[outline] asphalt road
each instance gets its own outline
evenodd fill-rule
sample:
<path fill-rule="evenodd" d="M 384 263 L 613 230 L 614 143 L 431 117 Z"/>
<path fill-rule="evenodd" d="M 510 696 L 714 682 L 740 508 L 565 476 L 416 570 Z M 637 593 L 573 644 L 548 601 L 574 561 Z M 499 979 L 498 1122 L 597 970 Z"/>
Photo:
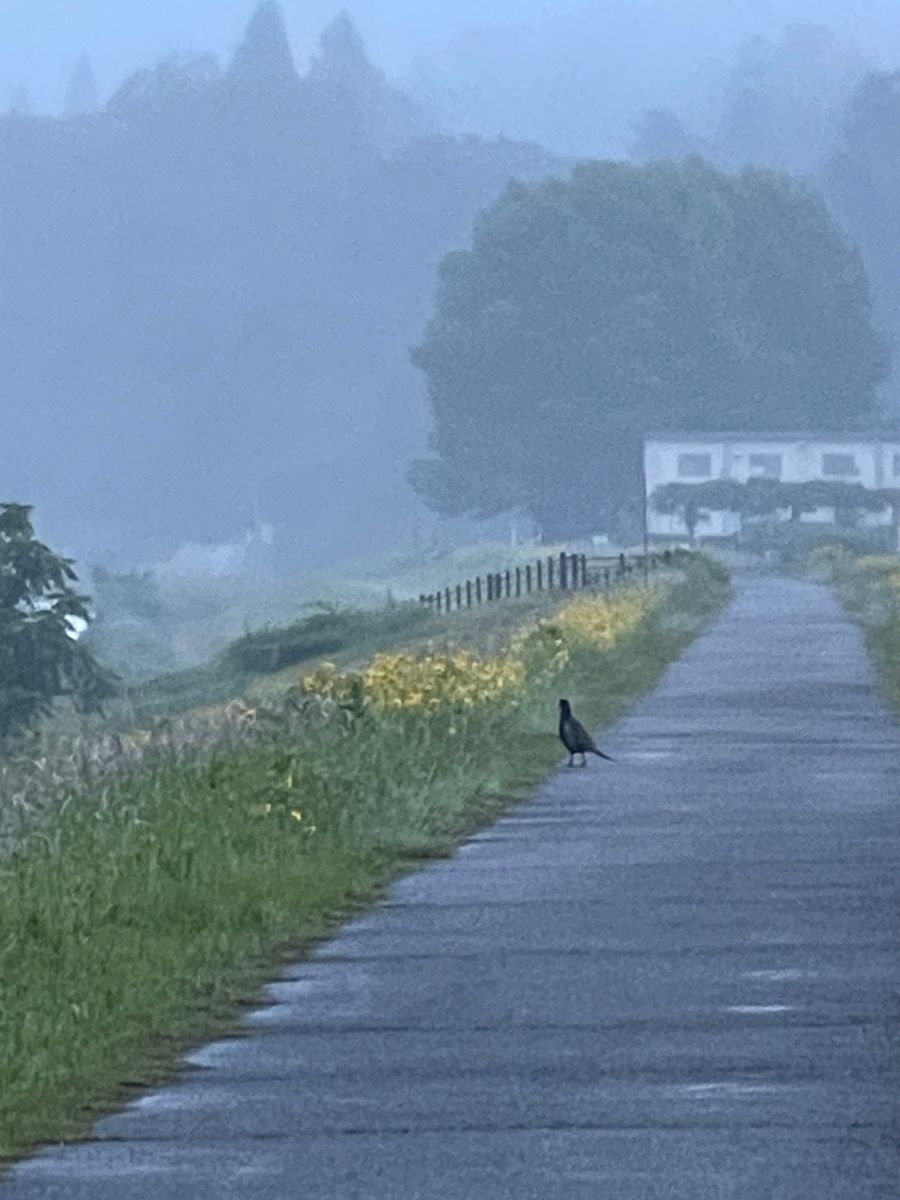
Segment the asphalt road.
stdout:
<path fill-rule="evenodd" d="M 900 1198 L 900 732 L 876 697 L 859 635 L 827 591 L 808 584 L 768 578 L 748 580 L 725 616 L 668 674 L 661 686 L 603 740 L 620 761 L 558 772 L 534 798 L 447 860 L 400 881 L 387 900 L 270 987 L 271 1004 L 246 1020 L 247 1036 L 213 1044 L 194 1054 L 182 1079 L 98 1124 L 94 1142 L 40 1153 L 0 1184 L 0 1200 L 294 1200 L 851 1200 Z"/>

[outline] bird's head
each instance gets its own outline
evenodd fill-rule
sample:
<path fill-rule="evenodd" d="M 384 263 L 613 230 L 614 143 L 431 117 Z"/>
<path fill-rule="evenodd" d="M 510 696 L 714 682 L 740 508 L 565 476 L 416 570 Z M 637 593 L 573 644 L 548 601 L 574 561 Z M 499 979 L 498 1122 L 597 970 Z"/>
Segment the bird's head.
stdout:
<path fill-rule="evenodd" d="M 566 699 L 559 699 L 559 706 L 562 717 L 571 715 L 571 709 L 570 702 Z"/>

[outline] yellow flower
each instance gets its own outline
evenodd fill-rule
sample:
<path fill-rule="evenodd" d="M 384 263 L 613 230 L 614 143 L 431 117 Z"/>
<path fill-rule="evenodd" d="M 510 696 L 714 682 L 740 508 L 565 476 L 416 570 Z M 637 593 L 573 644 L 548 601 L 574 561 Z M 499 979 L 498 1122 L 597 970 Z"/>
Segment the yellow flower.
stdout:
<path fill-rule="evenodd" d="M 557 674 L 567 666 L 575 649 L 586 646 L 609 648 L 636 629 L 665 598 L 667 588 L 660 586 L 651 589 L 623 588 L 610 594 L 577 597 L 551 619 L 538 620 L 518 630 L 501 653 L 485 658 L 466 650 L 438 652 L 432 649 L 423 655 L 401 652 L 377 654 L 359 673 L 341 673 L 329 662 L 302 680 L 304 690 L 339 703 L 348 701 L 378 710 L 407 710 L 427 716 L 442 710 L 473 709 L 487 704 L 516 704 L 527 681 Z"/>

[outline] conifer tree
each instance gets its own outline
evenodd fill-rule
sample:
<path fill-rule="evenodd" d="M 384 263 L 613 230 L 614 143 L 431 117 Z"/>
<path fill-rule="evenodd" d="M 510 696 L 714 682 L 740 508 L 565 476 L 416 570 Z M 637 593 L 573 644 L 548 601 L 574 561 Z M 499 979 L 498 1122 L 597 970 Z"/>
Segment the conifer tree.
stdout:
<path fill-rule="evenodd" d="M 64 115 L 70 116 L 95 112 L 99 106 L 97 82 L 87 54 L 82 54 L 75 65 L 67 86 L 64 104 Z"/>
<path fill-rule="evenodd" d="M 229 70 L 229 80 L 233 85 L 272 94 L 295 89 L 299 82 L 288 36 L 283 10 L 278 0 L 263 0 L 249 21 L 244 38 L 235 52 Z"/>
<path fill-rule="evenodd" d="M 372 64 L 361 36 L 349 14 L 343 11 L 323 30 L 318 54 L 312 59 L 305 83 L 314 110 L 339 127 L 383 151 L 389 151 L 405 144 L 425 131 L 426 123 L 416 103 L 388 82 L 383 73 Z"/>

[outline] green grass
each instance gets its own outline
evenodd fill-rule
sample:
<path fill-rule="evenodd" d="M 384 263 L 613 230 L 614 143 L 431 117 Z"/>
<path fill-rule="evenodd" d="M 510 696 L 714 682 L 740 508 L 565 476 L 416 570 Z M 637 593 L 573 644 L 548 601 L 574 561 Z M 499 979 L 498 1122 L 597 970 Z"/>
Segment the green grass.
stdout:
<path fill-rule="evenodd" d="M 332 656 L 351 649 L 359 650 L 401 636 L 407 636 L 429 623 L 430 613 L 425 607 L 413 604 L 392 605 L 370 612 L 347 609 L 328 609 L 282 627 L 275 627 L 249 633 L 232 643 L 222 655 L 224 665 L 238 675 L 254 675 L 277 672 L 284 668 L 327 655 Z"/>
<path fill-rule="evenodd" d="M 443 647 L 460 643 L 490 653 L 514 627 L 530 616 L 553 611 L 560 603 L 560 593 L 544 592 L 466 611 L 438 614 L 415 603 L 389 604 L 375 610 L 329 607 L 283 626 L 268 626 L 241 636 L 206 664 L 164 674 L 126 689 L 122 698 L 108 705 L 103 719 L 69 717 L 68 724 L 58 716 L 47 728 L 60 732 L 112 728 L 126 730 L 164 716 L 169 717 L 210 705 L 225 703 L 237 696 L 271 699 L 294 685 L 302 674 L 326 657 L 343 667 L 356 665 L 380 651 L 398 648 Z"/>
<path fill-rule="evenodd" d="M 266 677 L 328 657 L 338 660 L 366 656 L 427 632 L 437 633 L 442 627 L 441 621 L 417 603 L 389 604 L 373 610 L 329 607 L 283 626 L 273 625 L 242 635 L 206 664 L 167 673 L 127 688 L 121 699 L 108 706 L 107 721 L 125 729 L 160 716 L 172 716 L 206 705 L 221 703 L 241 694 L 251 694 Z M 262 682 L 262 691 L 271 691 Z"/>
<path fill-rule="evenodd" d="M 295 591 L 273 583 L 257 592 L 240 583 L 213 579 L 168 586 L 165 625 L 180 631 L 178 641 L 185 641 L 187 625 L 196 633 L 186 641 L 199 645 L 218 644 L 218 650 L 201 661 L 137 679 L 115 658 L 105 664 L 123 674 L 122 694 L 98 717 L 81 715 L 69 704 L 61 701 L 42 729 L 45 734 L 74 735 L 113 728 L 122 731 L 166 717 L 225 702 L 237 696 L 271 697 L 296 682 L 299 667 L 308 667 L 327 657 L 342 665 L 353 665 L 381 650 L 431 641 L 438 644 L 461 633 L 468 642 L 474 628 L 486 633 L 508 625 L 511 616 L 550 610 L 559 601 L 555 593 L 542 593 L 461 614 L 433 613 L 412 597 L 495 569 L 558 556 L 562 546 L 519 546 L 487 543 L 462 548 L 429 560 L 417 555 L 356 576 L 315 582 L 321 595 L 333 594 L 335 600 L 304 601 L 299 607 L 314 610 L 307 616 L 284 620 L 282 614 L 296 611 L 297 595 L 309 596 L 313 581 L 299 582 Z M 226 637 L 221 629 L 234 627 L 237 611 L 252 604 L 280 617 L 237 637 Z M 224 612 L 231 615 L 216 635 L 210 632 Z M 211 628 L 201 635 L 198 627 L 205 624 Z"/>
<path fill-rule="evenodd" d="M 881 690 L 888 702 L 900 712 L 900 589 L 889 579 L 892 575 L 900 579 L 900 555 L 895 553 L 858 557 L 846 546 L 829 546 L 815 551 L 807 560 L 806 571 L 814 577 L 833 586 L 848 613 L 862 628 L 869 654 L 876 669 Z"/>
<path fill-rule="evenodd" d="M 351 563 L 334 570 L 274 577 L 245 571 L 234 575 L 182 574 L 164 567 L 158 568 L 150 585 L 162 608 L 152 620 L 145 612 L 136 617 L 133 606 L 122 602 L 127 593 L 100 594 L 101 619 L 86 636 L 98 657 L 137 689 L 157 711 L 165 711 L 167 702 L 187 703 L 187 707 L 220 699 L 232 680 L 223 676 L 223 656 L 231 644 L 242 639 L 249 627 L 255 630 L 288 629 L 316 609 L 367 614 L 416 603 L 418 596 L 479 575 L 553 555 L 572 546 L 512 546 L 502 542 L 483 542 L 441 552 L 420 550 L 386 560 Z"/>
<path fill-rule="evenodd" d="M 598 727 L 609 723 L 646 690 L 724 601 L 729 589 L 722 569 L 701 558 L 690 566 L 661 611 L 611 651 L 582 651 L 559 678 L 529 687 L 518 710 L 466 718 L 439 715 L 425 722 L 411 713 L 358 719 L 350 732 L 339 722 L 297 730 L 273 728 L 267 740 L 253 747 L 220 752 L 210 761 L 165 761 L 110 781 L 100 795 L 79 797 L 34 832 L 0 868 L 0 1155 L 12 1157 L 41 1142 L 81 1136 L 97 1114 L 120 1101 L 135 1086 L 164 1078 L 176 1069 L 180 1050 L 232 1025 L 241 1007 L 255 1000 L 261 982 L 416 861 L 448 852 L 459 838 L 534 786 L 561 758 L 554 732 L 556 699 L 564 688 L 583 717 Z"/>
<path fill-rule="evenodd" d="M 531 619 L 551 615 L 564 602 L 559 592 L 541 592 L 518 598 L 505 599 L 499 603 L 443 614 L 434 614 L 419 608 L 426 618 L 389 634 L 350 646 L 327 657 L 342 669 L 353 669 L 379 651 L 401 650 L 413 652 L 448 651 L 461 646 L 484 655 L 496 654 L 515 630 Z M 299 676 L 308 672 L 318 660 L 313 659 L 306 663 L 284 668 L 276 672 L 259 675 L 249 681 L 244 690 L 247 698 L 270 701 L 282 695 L 297 682 Z"/>

